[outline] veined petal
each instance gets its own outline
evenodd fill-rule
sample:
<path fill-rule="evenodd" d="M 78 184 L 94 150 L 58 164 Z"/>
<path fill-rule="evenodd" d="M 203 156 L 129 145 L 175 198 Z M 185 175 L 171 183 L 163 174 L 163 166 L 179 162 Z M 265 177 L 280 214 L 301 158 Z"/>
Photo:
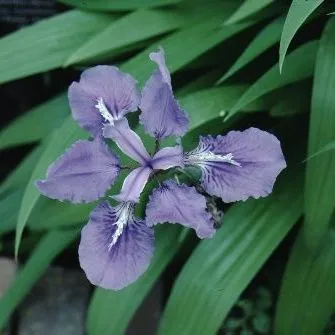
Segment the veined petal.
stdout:
<path fill-rule="evenodd" d="M 145 225 L 144 221 L 134 217 L 132 211 L 132 204 L 122 204 L 114 208 L 110 206 L 107 202 L 103 202 L 91 213 L 89 222 L 82 230 L 79 248 L 79 258 L 80 264 L 90 282 L 95 285 L 106 289 L 119 290 L 129 285 L 145 272 L 149 265 L 154 251 L 154 234 L 153 230 Z"/>
<path fill-rule="evenodd" d="M 172 90 L 170 75 L 165 63 L 164 52 L 162 48 L 156 53 L 151 53 L 149 58 L 157 63 L 158 67 L 146 83 L 142 93 L 142 97 L 140 105 L 141 112 L 140 117 L 140 121 L 143 125 L 146 132 L 150 135 L 158 139 L 160 139 L 171 135 L 178 136 L 182 136 L 187 131 L 189 121 L 187 116 L 174 97 Z"/>
<path fill-rule="evenodd" d="M 112 123 L 116 120 L 121 119 L 126 113 L 136 111 L 140 102 L 140 95 L 136 86 L 136 80 L 131 76 L 120 71 L 116 67 L 112 66 L 99 65 L 84 71 L 81 76 L 79 82 L 73 82 L 69 88 L 68 95 L 70 105 L 73 117 L 81 127 L 87 130 L 94 136 L 100 134 L 105 123 Z"/>
<path fill-rule="evenodd" d="M 120 194 L 113 197 L 117 200 L 124 202 L 131 202 L 135 203 L 139 202 L 139 198 L 145 186 L 152 171 L 151 167 L 146 166 L 142 166 L 133 170 L 125 179 Z"/>
<path fill-rule="evenodd" d="M 272 192 L 273 186 L 278 175 L 286 166 L 285 159 L 282 152 L 279 140 L 274 135 L 256 128 L 250 128 L 244 131 L 231 131 L 225 136 L 218 136 L 214 138 L 211 136 L 201 137 L 198 147 L 193 151 L 186 154 L 185 163 L 187 164 L 200 166 L 202 170 L 202 185 L 209 194 L 221 197 L 223 201 L 230 202 L 248 199 L 250 197 L 257 198 L 266 196 Z"/>
<path fill-rule="evenodd" d="M 141 139 L 134 131 L 130 129 L 128 121 L 124 118 L 115 122 L 114 125 L 106 125 L 103 132 L 104 137 L 113 139 L 121 150 L 127 155 L 136 161 L 145 166 L 150 160 L 150 156 L 146 150 Z"/>
<path fill-rule="evenodd" d="M 94 141 L 82 140 L 76 142 L 48 168 L 46 179 L 37 181 L 36 185 L 41 193 L 49 198 L 61 200 L 68 200 L 74 203 L 87 202 L 94 201 L 103 196 L 114 182 L 120 170 L 118 158 L 110 151 L 108 147 L 100 138 L 96 138 Z"/>
<path fill-rule="evenodd" d="M 184 165 L 183 161 L 184 159 L 182 146 L 178 145 L 174 147 L 166 147 L 160 150 L 152 157 L 151 162 L 151 166 L 156 170 L 160 170 L 158 169 L 165 170 L 176 166 L 183 167 Z"/>
<path fill-rule="evenodd" d="M 179 185 L 174 180 L 168 180 L 160 187 L 155 189 L 150 197 L 146 210 L 146 222 L 149 227 L 153 226 L 159 223 L 163 223 L 167 222 L 172 223 L 179 223 L 186 227 L 193 228 L 196 232 L 199 238 L 210 238 L 215 234 L 214 223 L 210 215 L 206 209 L 206 201 L 205 197 L 198 193 L 195 188 L 183 184 Z"/>

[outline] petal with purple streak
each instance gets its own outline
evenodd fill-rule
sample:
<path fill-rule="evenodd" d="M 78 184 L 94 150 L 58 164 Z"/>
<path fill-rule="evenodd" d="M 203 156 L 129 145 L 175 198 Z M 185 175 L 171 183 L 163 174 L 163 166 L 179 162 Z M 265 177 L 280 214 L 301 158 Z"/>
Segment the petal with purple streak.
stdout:
<path fill-rule="evenodd" d="M 96 138 L 94 141 L 82 140 L 76 142 L 48 168 L 46 179 L 37 181 L 36 184 L 40 192 L 49 198 L 61 200 L 68 200 L 74 203 L 87 202 L 95 201 L 105 194 L 105 193 L 114 182 L 119 172 L 119 161 L 116 156 L 112 153 L 104 142 L 100 138 Z"/>
<path fill-rule="evenodd" d="M 113 66 L 109 66 L 99 65 L 84 71 L 81 76 L 79 82 L 73 82 L 69 88 L 68 95 L 70 105 L 73 117 L 81 127 L 87 130 L 94 136 L 100 134 L 104 124 L 112 120 L 117 120 L 121 118 L 128 112 L 136 111 L 140 101 L 140 95 L 136 87 L 136 80 L 128 74 L 123 73 Z"/>
<path fill-rule="evenodd" d="M 150 59 L 157 63 L 158 67 L 146 83 L 142 93 L 142 97 L 140 105 L 141 112 L 140 117 L 140 121 L 143 125 L 146 132 L 150 135 L 158 139 L 160 139 L 171 135 L 178 136 L 184 135 L 188 128 L 189 119 L 174 97 L 172 90 L 169 72 L 165 64 L 164 52 L 161 48 L 158 52 L 150 54 Z"/>
<path fill-rule="evenodd" d="M 279 140 L 274 135 L 256 128 L 250 128 L 244 131 L 231 131 L 225 136 L 218 136 L 215 138 L 211 136 L 201 137 L 198 147 L 193 151 L 186 155 L 186 163 L 200 166 L 202 170 L 202 185 L 209 194 L 220 197 L 226 202 L 231 202 L 248 199 L 250 197 L 257 198 L 266 196 L 272 192 L 273 186 L 278 175 L 286 166 L 285 159 L 282 152 Z"/>
<path fill-rule="evenodd" d="M 122 120 L 116 121 L 114 125 L 106 125 L 103 132 L 104 137 L 113 139 L 121 150 L 127 155 L 136 161 L 145 166 L 150 160 L 150 156 L 145 148 L 141 139 L 134 131 L 130 129 L 128 122 L 124 117 Z"/>
<path fill-rule="evenodd" d="M 152 157 L 151 162 L 151 166 L 156 170 L 165 170 L 176 166 L 183 167 L 184 163 L 183 162 L 184 158 L 183 155 L 183 151 L 182 146 L 178 145 L 174 147 L 166 147 L 160 150 Z"/>
<path fill-rule="evenodd" d="M 120 194 L 112 197 L 119 201 L 126 202 L 132 202 L 136 203 L 139 202 L 139 198 L 145 186 L 152 171 L 151 167 L 146 166 L 142 166 L 135 169 L 125 178 Z"/>
<path fill-rule="evenodd" d="M 123 204 L 114 208 L 110 206 L 107 202 L 103 202 L 91 213 L 89 222 L 82 230 L 79 248 L 79 258 L 80 264 L 90 282 L 95 285 L 106 289 L 119 290 L 134 282 L 140 276 L 145 272 L 149 265 L 154 251 L 154 234 L 153 229 L 146 226 L 144 221 L 133 217 L 132 209 L 129 209 L 128 204 Z"/>
<path fill-rule="evenodd" d="M 174 180 L 168 180 L 160 187 L 155 189 L 150 197 L 146 210 L 146 222 L 148 226 L 153 226 L 159 223 L 163 223 L 167 222 L 172 223 L 179 223 L 186 227 L 193 228 L 200 238 L 210 238 L 215 234 L 214 223 L 210 215 L 206 209 L 206 201 L 205 197 L 198 193 L 195 188 L 183 184 L 179 185 Z"/>

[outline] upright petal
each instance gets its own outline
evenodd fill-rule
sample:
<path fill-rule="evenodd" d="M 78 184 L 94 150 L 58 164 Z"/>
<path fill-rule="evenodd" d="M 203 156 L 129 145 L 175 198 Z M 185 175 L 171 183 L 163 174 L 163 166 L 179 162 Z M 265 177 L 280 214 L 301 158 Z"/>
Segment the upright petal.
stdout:
<path fill-rule="evenodd" d="M 134 169 L 125 179 L 123 184 L 122 189 L 119 195 L 114 196 L 115 199 L 121 202 L 131 202 L 135 203 L 139 202 L 139 198 L 147 182 L 152 171 L 151 167 L 145 166 L 141 166 L 141 167 Z"/>
<path fill-rule="evenodd" d="M 281 148 L 279 140 L 273 135 L 267 132 L 254 128 L 250 128 L 244 131 L 231 131 L 225 136 L 218 136 L 214 138 L 210 136 L 200 138 L 199 146 L 192 152 L 186 154 L 186 164 L 197 165 L 201 167 L 202 171 L 202 185 L 209 194 L 220 197 L 226 202 L 231 202 L 241 200 L 245 200 L 250 197 L 257 198 L 266 196 L 271 193 L 275 181 L 279 173 L 287 166 Z"/>
<path fill-rule="evenodd" d="M 104 137 L 113 139 L 121 150 L 127 155 L 136 161 L 145 166 L 150 160 L 150 156 L 146 150 L 141 139 L 134 131 L 130 129 L 128 121 L 124 118 L 114 123 L 114 125 L 109 125 L 105 126 L 103 133 Z"/>
<path fill-rule="evenodd" d="M 153 230 L 145 225 L 144 221 L 133 217 L 132 211 L 126 203 L 116 208 L 112 208 L 107 202 L 103 202 L 91 213 L 89 222 L 82 230 L 79 248 L 79 258 L 80 264 L 90 282 L 95 285 L 106 289 L 119 290 L 129 285 L 145 272 L 149 265 L 154 251 L 154 234 Z"/>
<path fill-rule="evenodd" d="M 80 126 L 87 130 L 94 136 L 98 135 L 102 130 L 104 123 L 113 123 L 113 121 L 120 119 L 128 112 L 136 111 L 140 101 L 140 95 L 136 87 L 136 80 L 128 74 L 123 73 L 113 66 L 108 66 L 98 65 L 83 72 L 79 82 L 73 82 L 69 88 L 68 95 L 70 105 L 73 116 Z"/>
<path fill-rule="evenodd" d="M 105 193 L 114 182 L 119 172 L 119 161 L 116 156 L 112 154 L 106 144 L 101 139 L 97 138 L 94 141 L 82 140 L 76 142 L 60 157 L 48 168 L 46 179 L 37 181 L 36 184 L 41 193 L 49 198 L 61 200 L 68 200 L 74 203 L 87 202 L 95 201 L 105 194 Z"/>
<path fill-rule="evenodd" d="M 199 238 L 210 238 L 215 234 L 214 223 L 210 215 L 206 209 L 206 201 L 205 197 L 197 193 L 196 189 L 183 184 L 179 185 L 174 180 L 168 180 L 160 187 L 155 189 L 150 197 L 146 210 L 146 222 L 148 226 L 153 226 L 159 223 L 163 223 L 167 222 L 172 223 L 178 223 L 195 230 Z"/>
<path fill-rule="evenodd" d="M 160 150 L 152 157 L 151 161 L 151 165 L 153 169 L 158 170 L 165 170 L 176 166 L 183 167 L 184 163 L 183 162 L 184 159 L 182 146 L 178 145 L 174 147 L 166 147 Z"/>
<path fill-rule="evenodd" d="M 151 53 L 149 58 L 157 63 L 158 67 L 147 82 L 143 90 L 140 106 L 141 112 L 140 117 L 140 121 L 143 125 L 146 132 L 155 138 L 160 139 L 171 135 L 178 136 L 182 136 L 187 131 L 189 121 L 187 116 L 174 97 L 172 90 L 170 75 L 168 70 L 165 64 L 164 53 L 161 48 L 157 53 Z"/>

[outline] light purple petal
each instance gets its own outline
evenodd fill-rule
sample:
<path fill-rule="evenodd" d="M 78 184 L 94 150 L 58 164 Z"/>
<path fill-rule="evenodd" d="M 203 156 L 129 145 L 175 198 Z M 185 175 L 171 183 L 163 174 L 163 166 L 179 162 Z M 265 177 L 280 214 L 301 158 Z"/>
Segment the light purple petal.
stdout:
<path fill-rule="evenodd" d="M 272 192 L 273 186 L 278 175 L 286 166 L 285 159 L 282 152 L 279 140 L 274 135 L 256 128 L 250 128 L 244 131 L 231 131 L 225 136 L 218 136 L 215 138 L 209 136 L 201 138 L 197 149 L 185 156 L 191 161 L 199 161 L 194 165 L 199 165 L 202 170 L 202 185 L 209 194 L 220 197 L 226 202 L 245 200 L 250 197 L 257 198 L 266 196 Z M 226 161 L 222 158 L 227 157 Z"/>
<path fill-rule="evenodd" d="M 213 219 L 206 209 L 206 201 L 205 197 L 198 193 L 194 187 L 190 187 L 183 184 L 179 185 L 174 180 L 168 180 L 160 187 L 155 189 L 150 197 L 146 210 L 146 222 L 148 226 L 153 226 L 159 223 L 163 223 L 167 222 L 172 223 L 178 223 L 195 230 L 199 238 L 209 238 L 213 236 L 215 232 Z"/>
<path fill-rule="evenodd" d="M 145 186 L 152 171 L 151 167 L 146 166 L 144 167 L 140 167 L 133 170 L 125 179 L 123 184 L 122 189 L 119 195 L 114 196 L 115 199 L 122 202 L 132 202 L 136 203 L 139 202 L 139 198 Z"/>
<path fill-rule="evenodd" d="M 49 198 L 61 200 L 68 200 L 74 203 L 87 202 L 94 201 L 103 196 L 114 182 L 119 172 L 119 161 L 115 155 L 111 152 L 107 146 L 101 139 L 98 138 L 93 141 L 81 140 L 76 142 L 48 168 L 46 179 L 37 181 L 36 185 L 41 193 Z"/>
<path fill-rule="evenodd" d="M 174 97 L 171 86 L 170 75 L 165 63 L 163 50 L 161 49 L 159 52 L 150 54 L 150 58 L 156 62 L 159 68 L 154 72 L 145 85 L 142 93 L 142 97 L 140 106 L 141 112 L 140 117 L 140 121 L 143 125 L 146 132 L 150 135 L 158 139 L 160 139 L 171 135 L 178 136 L 184 135 L 188 128 L 189 119 Z"/>
<path fill-rule="evenodd" d="M 119 71 L 116 67 L 100 65 L 89 69 L 83 72 L 79 82 L 73 82 L 69 88 L 68 95 L 70 105 L 73 117 L 81 127 L 87 130 L 94 136 L 100 134 L 102 130 L 103 124 L 107 123 L 109 118 L 115 120 L 122 118 L 128 112 L 136 111 L 140 102 L 140 95 L 136 87 L 136 80 L 128 74 Z M 104 118 L 101 113 L 97 106 L 99 102 L 106 108 L 106 114 Z"/>
<path fill-rule="evenodd" d="M 82 230 L 79 251 L 79 258 L 80 264 L 90 282 L 95 285 L 106 289 L 119 290 L 129 285 L 145 272 L 149 265 L 154 251 L 154 234 L 153 230 L 145 225 L 144 221 L 133 217 L 131 212 L 127 213 L 128 209 L 120 207 L 116 208 L 112 208 L 107 202 L 103 202 L 91 213 L 89 222 Z M 120 229 L 120 218 L 126 220 Z"/>
<path fill-rule="evenodd" d="M 153 156 L 151 162 L 151 166 L 156 170 L 160 170 L 158 169 L 165 170 L 176 166 L 183 167 L 184 165 L 183 161 L 184 159 L 182 146 L 178 145 L 174 147 L 166 147 L 160 150 Z"/>
<path fill-rule="evenodd" d="M 146 150 L 141 139 L 134 131 L 130 129 L 128 122 L 124 117 L 122 120 L 116 121 L 114 125 L 109 125 L 105 126 L 103 133 L 104 137 L 113 139 L 121 150 L 127 155 L 141 164 L 144 165 L 150 161 L 150 156 Z"/>
<path fill-rule="evenodd" d="M 156 63 L 158 67 L 158 71 L 159 71 L 162 78 L 164 82 L 168 84 L 171 88 L 171 78 L 170 73 L 166 65 L 165 58 L 165 53 L 162 47 L 159 47 L 159 48 L 158 52 L 153 52 L 149 54 L 149 59 Z"/>

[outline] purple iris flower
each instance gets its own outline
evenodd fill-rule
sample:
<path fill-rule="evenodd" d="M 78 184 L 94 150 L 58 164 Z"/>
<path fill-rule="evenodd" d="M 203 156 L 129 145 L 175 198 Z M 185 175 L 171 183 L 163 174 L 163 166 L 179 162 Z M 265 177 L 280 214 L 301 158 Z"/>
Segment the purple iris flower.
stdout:
<path fill-rule="evenodd" d="M 39 191 L 50 198 L 70 201 L 74 203 L 91 202 L 103 197 L 115 181 L 122 167 L 119 160 L 106 144 L 104 138 L 112 139 L 124 153 L 138 163 L 125 179 L 120 194 L 112 196 L 119 204 L 113 207 L 105 199 L 91 213 L 88 224 L 82 229 L 79 251 L 80 264 L 92 284 L 117 291 L 135 281 L 149 266 L 154 250 L 154 225 L 167 222 L 179 224 L 194 229 L 199 238 L 211 238 L 215 232 L 213 219 L 207 209 L 205 196 L 197 191 L 195 187 L 181 184 L 173 179 L 167 180 L 153 190 L 147 205 L 144 220 L 135 216 L 134 209 L 146 184 L 157 172 L 174 168 L 182 169 L 193 165 L 201 169 L 201 185 L 204 191 L 210 195 L 220 197 L 225 203 L 267 196 L 271 192 L 277 175 L 287 166 L 277 137 L 253 127 L 243 131 L 231 131 L 227 135 L 214 137 L 210 136 L 201 137 L 197 148 L 185 153 L 181 145 L 163 148 L 150 155 L 145 148 L 140 137 L 129 127 L 126 114 L 140 109 L 140 122 L 148 134 L 155 138 L 157 144 L 168 136 L 182 136 L 187 132 L 189 120 L 187 116 L 174 97 L 171 84 L 171 77 L 165 62 L 164 50 L 150 54 L 150 59 L 157 64 L 157 68 L 144 86 L 142 94 L 138 92 L 135 79 L 112 66 L 96 66 L 83 72 L 79 82 L 73 82 L 69 89 L 69 100 L 73 117 L 81 127 L 89 131 L 94 139 L 78 141 L 50 166 L 45 180 L 36 181 Z"/>

